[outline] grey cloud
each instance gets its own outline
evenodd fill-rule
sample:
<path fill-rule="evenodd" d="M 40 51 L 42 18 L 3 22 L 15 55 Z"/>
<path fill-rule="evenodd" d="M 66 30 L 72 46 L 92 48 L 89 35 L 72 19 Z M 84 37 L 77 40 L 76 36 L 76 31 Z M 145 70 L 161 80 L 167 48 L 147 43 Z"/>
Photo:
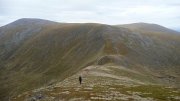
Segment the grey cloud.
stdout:
<path fill-rule="evenodd" d="M 179 26 L 176 22 L 180 20 L 180 18 L 176 17 L 180 15 L 180 6 L 177 6 L 180 2 L 179 0 L 125 0 L 45 0 L 11 0 L 3 0 L 3 3 L 0 2 L 0 8 L 5 7 L 6 7 L 6 12 L 0 14 L 8 17 L 9 18 L 1 17 L 3 20 L 3 22 L 9 21 L 8 18 L 10 19 L 16 19 L 25 17 L 29 17 L 46 19 L 55 21 L 66 22 L 95 22 L 111 24 L 133 23 L 134 22 L 146 22 L 155 23 L 170 27 L 173 26 Z M 0 13 L 3 10 L 1 9 L 0 9 Z"/>

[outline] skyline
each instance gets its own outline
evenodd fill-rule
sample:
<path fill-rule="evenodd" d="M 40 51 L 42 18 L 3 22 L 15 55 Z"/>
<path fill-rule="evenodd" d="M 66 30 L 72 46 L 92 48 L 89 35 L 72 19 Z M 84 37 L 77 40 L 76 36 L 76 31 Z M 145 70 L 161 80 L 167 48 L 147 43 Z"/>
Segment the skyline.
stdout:
<path fill-rule="evenodd" d="M 41 0 L 36 0 L 32 1 L 28 0 L 0 0 L 0 26 L 2 26 L 19 19 L 24 18 L 36 18 L 49 20 L 58 22 L 77 23 L 100 23 L 113 25 L 120 24 L 136 23 L 140 22 L 149 23 L 153 23 L 161 25 L 175 30 L 179 30 L 180 28 L 180 15 L 180 1 L 178 0 L 135 0 L 137 1 L 131 0 L 125 0 L 127 1 L 119 0 L 113 0 L 109 1 L 101 0 L 83 0 L 85 1 L 79 0 L 45 0 L 47 1 Z"/>

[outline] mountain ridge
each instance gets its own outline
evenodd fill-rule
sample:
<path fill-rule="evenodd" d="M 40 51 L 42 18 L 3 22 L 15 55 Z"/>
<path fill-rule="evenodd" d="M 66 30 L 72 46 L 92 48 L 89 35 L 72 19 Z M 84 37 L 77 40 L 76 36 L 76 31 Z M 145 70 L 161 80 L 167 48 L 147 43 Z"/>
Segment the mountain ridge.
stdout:
<path fill-rule="evenodd" d="M 43 85 L 48 85 L 62 80 L 76 73 L 84 68 L 88 66 L 95 65 L 105 66 L 111 64 L 118 66 L 123 66 L 127 68 L 144 74 L 144 73 L 151 77 L 156 83 L 175 86 L 179 86 L 179 73 L 178 73 L 180 65 L 178 61 L 180 58 L 180 40 L 179 42 L 180 36 L 175 34 L 176 37 L 171 38 L 170 29 L 165 35 L 153 33 L 151 35 L 148 31 L 148 37 L 145 31 L 133 31 L 131 28 L 107 25 L 103 24 L 89 23 L 81 24 L 83 23 L 58 23 L 45 20 L 35 19 L 20 19 L 6 26 L 0 27 L 0 65 L 1 85 L 8 85 L 0 87 L 0 98 L 7 99 L 7 95 L 10 96 L 14 96 L 27 90 L 31 90 L 42 86 Z M 174 82 L 169 82 L 170 79 Z M 169 36 L 164 38 L 167 34 Z"/>
<path fill-rule="evenodd" d="M 129 24 L 115 25 L 118 26 L 128 28 L 135 31 L 135 30 L 139 30 L 146 31 L 144 30 L 149 31 L 160 32 L 164 32 L 174 34 L 180 34 L 180 33 L 176 31 L 165 27 L 157 24 L 149 23 L 145 23 L 142 22 L 138 23 L 133 23 Z"/>

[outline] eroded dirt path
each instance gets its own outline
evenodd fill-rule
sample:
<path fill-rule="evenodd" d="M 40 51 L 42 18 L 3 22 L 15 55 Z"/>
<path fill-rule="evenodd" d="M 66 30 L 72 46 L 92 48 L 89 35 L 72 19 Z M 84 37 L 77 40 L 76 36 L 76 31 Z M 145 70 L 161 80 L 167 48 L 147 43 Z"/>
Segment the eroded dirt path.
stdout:
<path fill-rule="evenodd" d="M 146 83 L 142 82 L 139 80 L 132 79 L 131 75 L 129 74 L 133 74 L 138 77 L 140 77 L 144 75 L 134 71 L 132 71 L 123 67 L 109 66 L 103 67 L 105 66 L 89 66 L 76 74 L 68 78 L 63 81 L 56 84 L 38 89 L 28 92 L 22 94 L 12 99 L 12 101 L 169 101 L 179 101 L 180 99 L 180 93 L 179 89 L 169 88 L 157 85 L 153 85 L 147 82 Z M 80 75 L 82 76 L 83 80 L 82 84 L 80 86 L 78 79 Z M 119 71 L 123 71 L 124 72 L 119 72 Z"/>

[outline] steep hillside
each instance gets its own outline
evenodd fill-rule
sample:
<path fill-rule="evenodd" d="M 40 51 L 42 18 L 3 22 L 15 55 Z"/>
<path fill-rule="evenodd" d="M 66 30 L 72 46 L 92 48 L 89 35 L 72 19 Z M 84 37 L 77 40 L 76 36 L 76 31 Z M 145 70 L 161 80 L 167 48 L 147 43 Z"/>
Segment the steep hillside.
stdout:
<path fill-rule="evenodd" d="M 103 45 L 103 39 L 101 33 L 103 27 L 102 25 L 82 24 L 84 25 L 76 24 L 67 24 L 69 25 L 63 24 L 64 25 L 54 23 L 50 24 L 45 24 L 41 25 L 41 20 L 40 23 L 32 21 L 25 21 L 23 19 L 15 22 L 15 23 L 26 22 L 35 22 L 30 24 L 21 26 L 21 24 L 11 28 L 7 28 L 6 26 L 1 28 L 1 35 L 2 35 L 0 40 L 5 40 L 1 42 L 1 69 L 1 85 L 5 85 L 1 89 L 1 96 L 6 96 L 10 94 L 8 93 L 14 94 L 31 89 L 35 87 L 41 86 L 57 80 L 61 80 L 70 75 L 74 73 L 85 66 L 94 61 L 94 60 L 101 52 Z M 45 23 L 50 23 L 46 22 L 42 21 Z"/>
<path fill-rule="evenodd" d="M 127 24 L 119 25 L 116 26 L 123 27 L 136 31 L 149 32 L 159 32 L 163 33 L 176 34 L 180 34 L 179 32 L 172 30 L 162 26 L 155 24 L 141 23 L 135 23 L 131 24 Z"/>
<path fill-rule="evenodd" d="M 117 27 L 121 27 L 130 29 L 131 31 L 146 35 L 147 36 L 149 36 L 153 38 L 172 40 L 177 40 L 179 39 L 179 35 L 180 33 L 178 32 L 167 28 L 156 24 L 140 23 L 132 23 L 132 24 L 116 25 Z"/>
<path fill-rule="evenodd" d="M 11 96 L 15 96 L 23 92 L 27 91 L 44 86 L 53 84 L 57 82 L 61 81 L 68 77 L 89 66 L 94 65 L 105 67 L 109 65 L 115 66 L 120 68 L 122 66 L 132 71 L 140 73 L 137 77 L 131 79 L 136 79 L 141 82 L 145 82 L 152 83 L 168 85 L 176 87 L 180 84 L 180 67 L 179 69 L 180 63 L 179 64 L 180 56 L 180 35 L 172 36 L 171 30 L 163 35 L 162 33 L 157 35 L 152 33 L 152 36 L 150 33 L 146 34 L 142 34 L 137 30 L 135 31 L 127 28 L 123 28 L 118 26 L 113 26 L 101 24 L 87 23 L 84 24 L 58 23 L 45 20 L 35 19 L 21 19 L 0 28 L 0 84 L 2 85 L 0 88 L 0 98 L 4 100 Z M 140 78 L 144 75 L 149 76 L 146 78 Z M 127 77 L 130 72 L 129 71 L 127 74 L 122 76 Z M 169 37 L 161 38 L 167 35 L 174 37 Z M 121 70 L 116 72 L 117 74 L 121 72 Z"/>

